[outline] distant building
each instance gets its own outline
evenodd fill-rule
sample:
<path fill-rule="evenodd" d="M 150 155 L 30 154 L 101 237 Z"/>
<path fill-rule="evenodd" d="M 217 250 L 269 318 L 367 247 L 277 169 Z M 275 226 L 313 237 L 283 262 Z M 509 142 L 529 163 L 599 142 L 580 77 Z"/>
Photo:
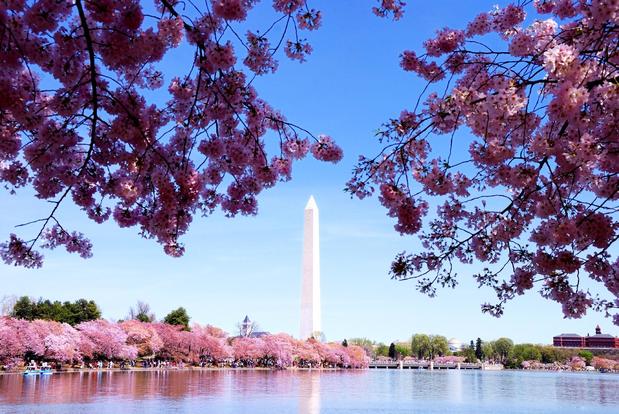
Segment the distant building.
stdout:
<path fill-rule="evenodd" d="M 459 340 L 455 338 L 451 338 L 448 342 L 448 346 L 450 351 L 453 352 L 457 352 L 462 350 L 462 342 Z"/>
<path fill-rule="evenodd" d="M 239 328 L 239 337 L 255 338 L 259 338 L 269 334 L 269 332 L 257 331 L 258 326 L 255 322 L 251 321 L 247 315 L 246 315 L 244 319 L 241 323 L 237 325 Z"/>
<path fill-rule="evenodd" d="M 598 324 L 596 328 L 596 334 L 592 336 L 587 336 L 585 339 L 588 348 L 619 348 L 619 339 L 611 335 L 607 334 L 602 334 L 601 329 Z"/>
<path fill-rule="evenodd" d="M 595 330 L 596 334 L 592 336 L 582 336 L 572 333 L 565 333 L 553 337 L 553 345 L 556 347 L 592 348 L 619 348 L 619 338 L 613 336 L 608 334 L 602 334 L 601 329 L 598 324 Z"/>
<path fill-rule="evenodd" d="M 553 337 L 553 345 L 556 347 L 572 347 L 581 348 L 586 347 L 585 338 L 577 334 L 573 333 L 564 333 L 557 336 Z"/>

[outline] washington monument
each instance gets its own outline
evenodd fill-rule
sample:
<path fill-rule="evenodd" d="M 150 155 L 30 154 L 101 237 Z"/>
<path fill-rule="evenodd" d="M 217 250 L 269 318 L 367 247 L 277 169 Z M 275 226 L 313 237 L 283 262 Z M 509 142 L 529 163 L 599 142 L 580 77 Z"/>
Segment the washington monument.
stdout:
<path fill-rule="evenodd" d="M 316 333 L 321 331 L 320 290 L 320 265 L 319 242 L 319 211 L 317 205 L 313 196 L 311 196 L 305 208 L 304 215 L 304 228 L 303 251 L 302 274 L 301 311 L 300 339 L 306 339 L 312 337 Z"/>

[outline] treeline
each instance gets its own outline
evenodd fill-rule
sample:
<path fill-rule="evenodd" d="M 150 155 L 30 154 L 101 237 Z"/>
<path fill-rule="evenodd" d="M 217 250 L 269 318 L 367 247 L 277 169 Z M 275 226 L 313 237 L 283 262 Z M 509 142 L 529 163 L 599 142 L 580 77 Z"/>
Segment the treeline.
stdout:
<path fill-rule="evenodd" d="M 400 342 L 395 342 L 388 345 L 384 343 L 378 343 L 366 338 L 352 338 L 348 340 L 349 343 L 363 347 L 371 358 L 386 357 L 394 359 L 399 359 L 409 357 L 414 357 L 418 359 L 433 359 L 437 357 L 452 355 L 449 349 L 448 341 L 446 337 L 438 335 L 414 334 L 410 341 Z"/>
<path fill-rule="evenodd" d="M 363 347 L 371 358 L 390 358 L 395 359 L 414 358 L 420 360 L 429 360 L 449 356 L 459 357 L 465 362 L 475 363 L 479 362 L 500 363 L 509 368 L 517 368 L 530 367 L 536 362 L 543 364 L 579 364 L 582 360 L 583 366 L 592 366 L 599 365 L 604 358 L 595 358 L 591 351 L 578 349 L 557 348 L 552 346 L 526 343 L 522 344 L 516 344 L 509 338 L 501 338 L 489 341 L 485 341 L 480 338 L 470 341 L 468 345 L 456 350 L 450 350 L 447 338 L 440 335 L 415 334 L 409 341 L 394 342 L 388 345 L 384 343 L 379 343 L 366 338 L 356 338 L 348 339 L 348 343 Z"/>
<path fill-rule="evenodd" d="M 211 326 L 202 326 L 195 324 L 188 330 L 181 324 L 174 325 L 167 323 L 131 320 L 115 323 L 100 319 L 83 322 L 75 326 L 50 320 L 37 320 L 31 321 L 9 317 L 0 317 L 0 364 L 10 368 L 23 366 L 26 361 L 34 360 L 79 365 L 84 362 L 101 361 L 131 361 L 139 358 L 151 360 L 169 361 L 204 366 L 257 367 L 283 368 L 290 367 L 326 367 L 359 368 L 366 367 L 369 361 L 362 347 L 351 345 L 345 346 L 338 343 L 322 343 L 312 339 L 305 341 L 297 340 L 286 334 L 265 335 L 258 338 L 248 337 L 230 337 L 221 329 Z"/>
<path fill-rule="evenodd" d="M 31 321 L 36 320 L 49 320 L 69 324 L 73 326 L 83 322 L 101 318 L 101 312 L 97 304 L 93 300 L 80 299 L 73 302 L 65 301 L 65 302 L 45 300 L 41 298 L 35 301 L 25 295 L 17 300 L 10 311 L 10 315 L 15 318 Z"/>
<path fill-rule="evenodd" d="M 100 319 L 101 315 L 100 307 L 92 300 L 80 299 L 73 302 L 67 301 L 63 302 L 40 298 L 36 300 L 26 296 L 22 296 L 7 307 L 7 316 L 28 321 L 43 320 L 64 323 L 74 326 L 84 322 Z M 135 307 L 130 307 L 127 317 L 123 320 L 137 320 L 141 322 L 156 322 L 156 315 L 150 311 L 150 307 L 146 302 L 138 301 Z M 184 330 L 190 330 L 189 324 L 190 318 L 185 308 L 179 307 L 168 314 L 163 318 L 162 322 L 172 325 L 182 326 Z M 2 299 L 11 299 L 6 297 Z"/>

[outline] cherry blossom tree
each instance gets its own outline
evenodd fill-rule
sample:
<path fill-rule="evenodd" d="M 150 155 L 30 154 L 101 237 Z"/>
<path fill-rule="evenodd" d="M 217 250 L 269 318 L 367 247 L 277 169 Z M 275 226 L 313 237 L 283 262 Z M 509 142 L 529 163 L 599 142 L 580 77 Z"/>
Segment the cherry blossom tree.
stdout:
<path fill-rule="evenodd" d="M 370 359 L 366 353 L 363 347 L 356 345 L 350 345 L 347 347 L 343 347 L 345 351 L 348 355 L 350 360 L 349 365 L 353 368 L 367 368 L 369 364 Z"/>
<path fill-rule="evenodd" d="M 211 334 L 215 333 L 220 335 L 224 332 L 217 328 L 210 326 L 202 327 L 196 323 L 192 328 L 193 345 L 192 346 L 193 351 L 196 356 L 195 362 L 199 362 L 220 363 L 233 356 L 233 350 L 227 343 L 225 336 L 216 336 Z"/>
<path fill-rule="evenodd" d="M 22 358 L 26 351 L 23 334 L 27 328 L 29 322 L 8 317 L 0 317 L 0 362 L 5 362 L 14 359 Z"/>
<path fill-rule="evenodd" d="M 178 256 L 185 250 L 179 239 L 186 232 L 195 214 L 208 215 L 218 207 L 228 216 L 256 214 L 259 192 L 291 177 L 292 163 L 310 153 L 319 160 L 337 162 L 343 153 L 327 135 L 316 136 L 290 121 L 261 98 L 252 84 L 253 78 L 277 71 L 280 48 L 290 59 L 303 61 L 312 50 L 303 33 L 319 28 L 322 14 L 302 0 L 273 0 L 273 21 L 245 34 L 237 31 L 259 0 L 208 0 L 199 8 L 197 2 L 120 0 L 13 0 L 0 2 L 0 179 L 11 193 L 29 186 L 38 198 L 52 204 L 48 215 L 26 223 L 36 227 L 25 239 L 13 233 L 0 247 L 0 255 L 6 263 L 39 268 L 44 260 L 38 248 L 62 247 L 83 257 L 91 257 L 92 244 L 81 232 L 65 228 L 59 220 L 60 207 L 69 201 L 79 207 L 87 217 L 99 224 L 113 217 L 119 227 L 138 227 L 142 236 L 155 239 L 169 255 Z M 184 42 L 194 50 L 185 63 L 187 73 L 167 79 L 157 67 L 167 53 Z M 168 100 L 163 104 L 153 104 L 149 90 L 161 91 Z"/>
<path fill-rule="evenodd" d="M 434 362 L 436 363 L 445 364 L 455 364 L 462 363 L 465 361 L 465 357 L 459 356 L 439 356 L 434 358 Z"/>
<path fill-rule="evenodd" d="M 263 357 L 265 343 L 259 338 L 237 337 L 232 342 L 233 356 L 236 362 L 246 366 L 254 366 L 258 364 L 259 359 Z"/>
<path fill-rule="evenodd" d="M 351 359 L 350 355 L 347 351 L 347 349 L 339 344 L 329 344 L 330 347 L 337 360 L 336 366 L 341 367 L 347 368 L 351 366 Z"/>
<path fill-rule="evenodd" d="M 340 359 L 338 354 L 336 353 L 331 345 L 322 343 L 318 341 L 310 339 L 309 341 L 312 345 L 320 357 L 321 362 L 324 366 L 329 367 L 336 367 L 340 363 Z"/>
<path fill-rule="evenodd" d="M 150 356 L 157 353 L 163 346 L 163 342 L 159 336 L 158 332 L 151 323 L 141 322 L 137 320 L 129 320 L 121 323 L 120 324 L 121 329 L 126 333 L 127 337 L 126 341 L 127 345 L 131 345 L 137 347 L 138 356 Z"/>
<path fill-rule="evenodd" d="M 314 341 L 312 342 L 308 341 L 294 340 L 294 338 L 292 343 L 293 347 L 293 360 L 294 364 L 300 367 L 316 367 L 322 364 L 321 356 L 320 354 L 314 345 L 314 343 L 318 343 L 318 341 Z"/>
<path fill-rule="evenodd" d="M 188 362 L 192 361 L 194 357 L 192 354 L 192 333 L 188 331 L 184 331 L 182 326 L 177 326 L 164 323 L 157 323 L 153 325 L 162 342 L 162 346 L 157 353 L 157 356 L 166 359 Z"/>
<path fill-rule="evenodd" d="M 35 320 L 25 325 L 26 329 L 22 334 L 26 350 L 27 353 L 40 358 L 44 357 L 46 352 L 45 343 L 45 339 L 51 332 L 50 321 L 44 320 Z"/>
<path fill-rule="evenodd" d="M 434 296 L 437 286 L 456 287 L 458 264 L 481 263 L 486 267 L 474 277 L 479 284 L 496 290 L 497 302 L 482 304 L 483 311 L 500 317 L 506 302 L 536 287 L 543 297 L 560 303 L 565 318 L 580 318 L 590 309 L 603 312 L 619 326 L 619 261 L 617 254 L 619 195 L 619 50 L 619 2 L 604 0 L 520 0 L 478 15 L 465 28 L 441 28 L 435 37 L 424 42 L 424 53 L 407 50 L 401 54 L 401 67 L 425 79 L 429 84 L 412 108 L 386 123 L 378 135 L 383 148 L 376 157 L 361 157 L 346 190 L 360 199 L 377 192 L 388 215 L 396 220 L 395 230 L 403 235 L 420 234 L 423 248 L 420 252 L 398 254 L 390 269 L 392 277 L 399 280 L 416 279 L 420 291 Z M 430 206 L 436 206 L 436 213 L 430 214 Z"/>
<path fill-rule="evenodd" d="M 619 370 L 619 361 L 617 361 L 605 358 L 597 357 L 593 357 L 592 362 L 592 366 L 597 369 L 614 370 Z"/>
<path fill-rule="evenodd" d="M 568 362 L 568 364 L 572 370 L 579 371 L 585 369 L 586 365 L 586 363 L 583 358 L 582 358 L 578 356 L 573 356 Z"/>
<path fill-rule="evenodd" d="M 80 333 L 81 339 L 79 347 L 80 351 L 84 357 L 91 358 L 120 359 L 136 359 L 138 351 L 135 345 L 127 345 L 127 335 L 119 325 L 103 320 L 95 320 L 93 321 L 83 322 L 76 327 Z"/>
<path fill-rule="evenodd" d="M 283 368 L 290 366 L 293 360 L 293 338 L 285 334 L 277 334 L 275 335 L 268 335 L 263 338 L 264 346 L 262 359 L 264 360 L 263 364 L 268 367 Z"/>
<path fill-rule="evenodd" d="M 104 320 L 95 320 L 81 323 L 74 328 L 69 324 L 43 320 L 30 321 L 8 317 L 0 317 L 0 362 L 11 366 L 26 362 L 30 358 L 72 363 L 95 359 L 120 360 L 155 356 L 162 359 L 198 365 L 204 363 L 221 366 L 234 361 L 238 366 L 283 369 L 294 366 L 303 367 L 314 367 L 367 368 L 369 361 L 365 348 L 355 345 L 343 346 L 339 343 L 322 343 L 312 339 L 302 341 L 285 334 L 265 335 L 260 338 L 242 337 L 229 338 L 222 329 L 209 325 L 203 326 L 194 324 L 191 331 L 184 331 L 182 327 L 161 323 L 151 323 L 132 320 L 115 323 Z"/>
<path fill-rule="evenodd" d="M 80 345 L 81 339 L 79 331 L 67 323 L 61 323 L 53 321 L 47 321 L 49 332 L 44 339 L 45 352 L 44 357 L 53 361 L 66 362 L 81 361 Z"/>

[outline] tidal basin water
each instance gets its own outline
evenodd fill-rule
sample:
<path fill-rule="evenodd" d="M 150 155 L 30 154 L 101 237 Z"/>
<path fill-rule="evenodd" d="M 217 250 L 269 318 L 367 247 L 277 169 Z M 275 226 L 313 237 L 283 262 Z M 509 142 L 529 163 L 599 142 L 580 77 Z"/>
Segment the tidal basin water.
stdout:
<path fill-rule="evenodd" d="M 44 377 L 24 377 L 20 375 L 0 375 L 0 413 L 97 413 L 168 413 L 267 414 L 284 413 L 307 414 L 374 413 L 563 413 L 619 413 L 619 375 L 589 373 L 447 371 L 371 370 L 363 371 L 228 371 L 99 372 L 60 374 Z"/>

